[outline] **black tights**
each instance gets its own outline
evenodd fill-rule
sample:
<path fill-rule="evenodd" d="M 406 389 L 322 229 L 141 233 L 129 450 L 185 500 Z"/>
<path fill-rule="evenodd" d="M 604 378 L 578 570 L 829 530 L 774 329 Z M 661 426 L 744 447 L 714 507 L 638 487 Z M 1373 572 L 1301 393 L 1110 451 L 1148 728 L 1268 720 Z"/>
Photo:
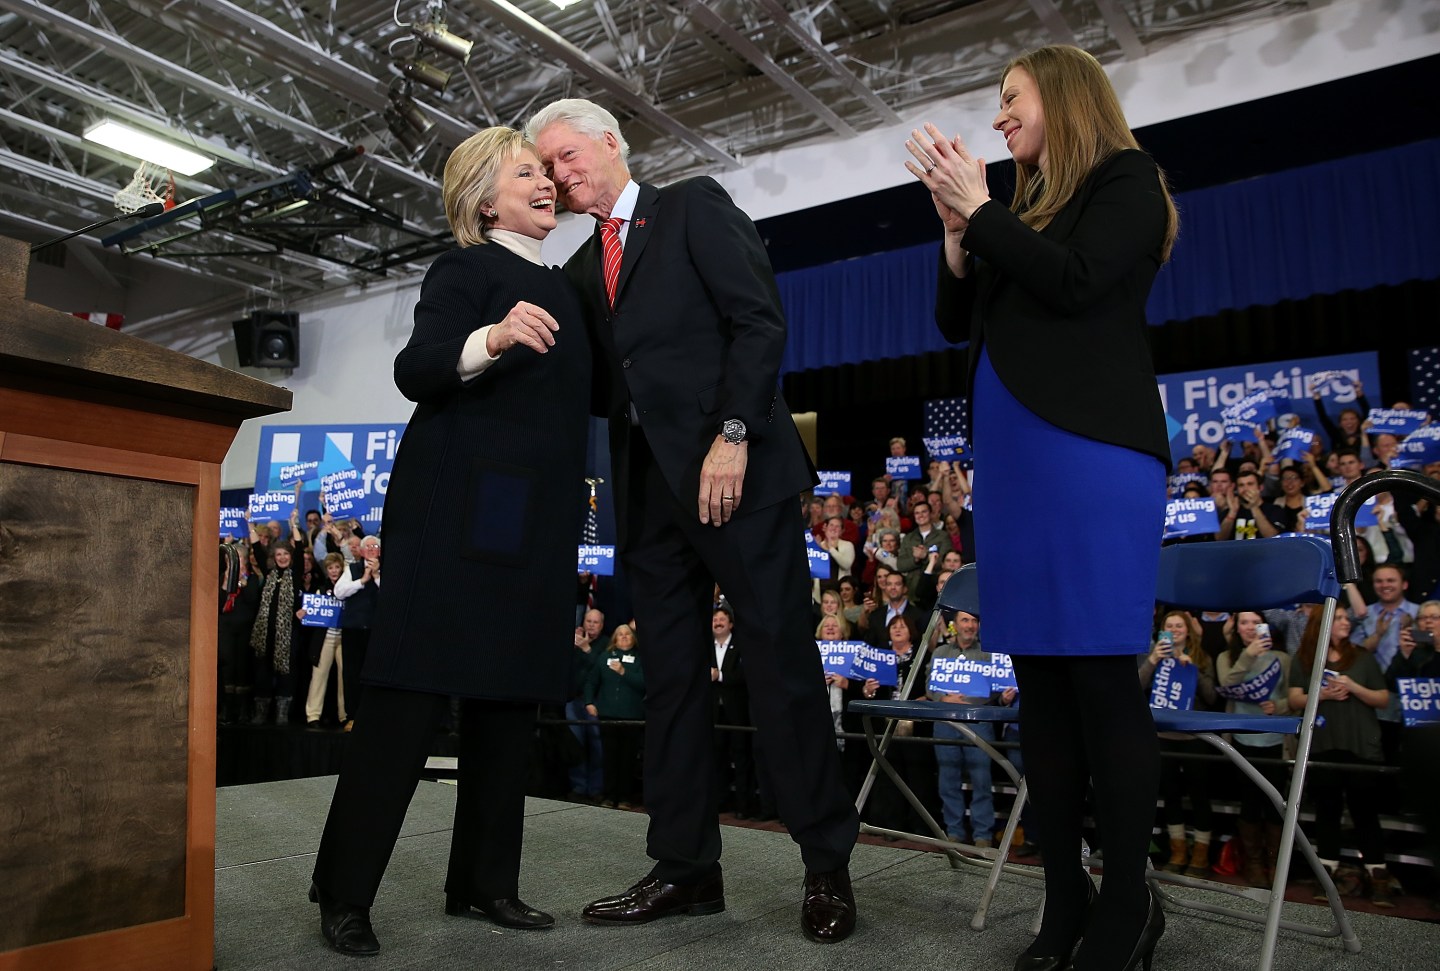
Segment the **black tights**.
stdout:
<path fill-rule="evenodd" d="M 1033 953 L 1054 954 L 1064 952 L 1083 931 L 1084 943 L 1075 956 L 1074 968 L 1118 968 L 1128 959 L 1145 921 L 1149 903 L 1146 872 L 1159 780 L 1159 749 L 1153 721 L 1140 690 L 1133 656 L 1014 656 L 1020 699 L 1021 746 L 1044 860 L 1046 893 L 1044 919 Z M 1105 854 L 1104 890 L 1093 913 L 1085 913 L 1087 875 L 1080 864 L 1079 850 L 1086 792 L 1092 778 L 1098 827 Z"/>

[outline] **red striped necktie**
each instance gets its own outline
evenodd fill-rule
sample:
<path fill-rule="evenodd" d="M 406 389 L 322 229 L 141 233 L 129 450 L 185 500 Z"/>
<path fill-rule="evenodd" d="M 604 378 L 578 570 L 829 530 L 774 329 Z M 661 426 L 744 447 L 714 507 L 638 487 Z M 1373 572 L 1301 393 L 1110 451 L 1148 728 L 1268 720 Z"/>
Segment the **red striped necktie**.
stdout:
<path fill-rule="evenodd" d="M 619 272 L 623 256 L 623 251 L 620 235 L 620 228 L 625 220 L 619 217 L 612 217 L 602 222 L 600 229 L 603 252 L 603 277 L 610 308 L 614 309 Z"/>

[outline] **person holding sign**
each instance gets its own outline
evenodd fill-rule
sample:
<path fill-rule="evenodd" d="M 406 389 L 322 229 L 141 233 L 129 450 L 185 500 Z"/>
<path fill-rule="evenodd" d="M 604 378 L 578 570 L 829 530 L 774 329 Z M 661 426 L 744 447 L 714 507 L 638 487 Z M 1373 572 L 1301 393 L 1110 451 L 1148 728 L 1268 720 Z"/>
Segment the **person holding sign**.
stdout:
<path fill-rule="evenodd" d="M 1033 971 L 1066 966 L 1117 971 L 1148 963 L 1165 920 L 1145 881 L 1159 770 L 1153 721 L 1135 684 L 1134 654 L 1151 633 L 1170 446 L 1146 334 L 1145 305 L 1156 274 L 1174 246 L 1179 221 L 1162 173 L 1136 143 L 1105 71 L 1092 56 L 1075 47 L 1049 46 L 1015 58 L 1002 74 L 997 128 L 1017 164 L 1013 207 L 990 199 L 983 163 L 959 137 L 947 138 L 933 124 L 912 133 L 906 167 L 929 191 L 944 228 L 935 318 L 946 339 L 968 342 L 974 462 L 985 471 L 975 482 L 975 549 L 985 553 L 979 592 L 988 649 L 1012 655 L 1021 693 L 1022 741 L 1046 868 L 1046 905 L 1040 933 L 1016 966 Z M 1077 854 L 1087 786 L 1092 778 L 1103 836 L 1106 880 L 1098 901 Z M 1065 477 L 1035 474 L 1037 456 Z M 1045 590 L 1044 609 L 1035 609 L 1035 590 Z"/>
<path fill-rule="evenodd" d="M 1165 870 L 1199 877 L 1209 874 L 1213 824 L 1209 772 L 1206 762 L 1171 758 L 1161 761 L 1160 794 L 1163 799 L 1171 854 Z M 1192 709 L 1199 701 L 1210 707 L 1217 699 L 1210 655 L 1201 648 L 1202 631 L 1199 622 L 1186 611 L 1170 610 L 1162 619 L 1161 631 L 1148 655 L 1139 662 L 1139 681 L 1148 696 L 1158 671 L 1168 667 L 1192 667 L 1195 672 L 1195 691 L 1183 707 Z M 1208 754 L 1210 750 L 1207 744 L 1193 737 L 1178 733 L 1163 733 L 1159 736 L 1161 751 L 1179 754 Z M 1183 799 L 1187 795 L 1190 801 L 1193 842 L 1187 845 Z"/>
<path fill-rule="evenodd" d="M 1218 693 L 1227 699 L 1226 711 L 1244 715 L 1286 716 L 1292 714 L 1288 694 L 1291 656 L 1273 644 L 1270 627 L 1258 611 L 1241 611 L 1235 614 L 1233 624 L 1226 623 L 1226 648 L 1217 658 Z M 1280 844 L 1281 818 L 1273 803 L 1259 788 L 1246 782 L 1242 784 L 1237 829 L 1243 851 L 1243 878 L 1253 887 L 1271 887 Z M 1256 769 L 1282 792 L 1286 773 L 1280 763 L 1285 757 L 1284 736 L 1278 733 L 1235 733 L 1232 740 L 1238 750 L 1248 761 L 1259 762 Z"/>
<path fill-rule="evenodd" d="M 589 492 L 584 479 L 592 366 L 590 337 L 580 301 L 563 274 L 543 263 L 540 244 L 555 226 L 556 189 L 520 132 L 498 127 L 472 134 L 449 155 L 442 178 L 445 212 L 458 246 L 433 261 L 420 288 L 412 335 L 395 360 L 395 385 L 416 406 L 395 457 L 385 501 L 385 566 L 362 675 L 365 687 L 316 860 L 311 899 L 320 904 L 322 933 L 333 948 L 349 955 L 379 951 L 369 912 L 450 695 L 460 695 L 459 782 L 445 896 L 445 913 L 460 917 L 476 911 L 505 928 L 534 929 L 553 925 L 553 917 L 522 902 L 518 890 L 524 823 L 524 797 L 538 703 L 561 704 L 567 699 L 573 638 L 576 552 Z"/>
<path fill-rule="evenodd" d="M 1310 757 L 1312 762 L 1375 765 L 1384 764 L 1378 711 L 1387 708 L 1390 696 L 1382 671 L 1372 655 L 1350 642 L 1351 626 L 1348 610 L 1336 608 L 1328 645 L 1318 644 L 1323 612 L 1314 610 L 1290 672 L 1289 701 L 1292 710 L 1301 710 L 1307 705 L 1311 666 L 1322 663 L 1324 670 Z M 1372 904 L 1391 907 L 1396 886 L 1385 865 L 1383 838 L 1379 820 L 1374 775 L 1312 767 L 1308 790 L 1315 807 L 1315 843 L 1318 856 L 1331 873 L 1339 893 L 1352 896 L 1364 893 L 1368 884 Z M 1364 871 L 1340 864 L 1342 808 L 1347 805 L 1364 863 Z"/>
<path fill-rule="evenodd" d="M 850 678 L 851 697 L 890 699 L 900 697 L 900 690 L 916 657 L 921 631 L 916 616 L 906 612 L 898 612 L 892 616 L 887 626 L 888 647 L 895 661 L 893 678 Z M 937 773 L 933 745 L 902 742 L 895 743 L 889 750 L 890 762 L 919 800 L 928 807 L 938 807 Z M 924 824 L 887 776 L 879 775 L 871 792 L 866 818 L 871 824 L 897 830 L 915 832 L 922 831 Z M 930 723 L 902 720 L 897 723 L 896 734 L 903 737 L 930 737 Z M 926 689 L 925 679 L 917 678 L 910 698 L 923 697 Z M 898 574 L 891 574 L 891 581 L 904 584 Z"/>
<path fill-rule="evenodd" d="M 307 631 L 309 660 L 312 667 L 305 709 L 307 728 L 319 728 L 330 671 L 333 664 L 337 674 L 337 712 L 341 725 L 348 721 L 344 684 L 344 658 L 341 643 L 342 631 L 337 627 L 313 627 Z M 338 553 L 329 553 L 324 557 L 323 566 L 327 582 L 319 585 L 317 592 L 332 596 L 336 585 L 348 571 L 345 561 Z"/>
<path fill-rule="evenodd" d="M 300 574 L 294 562 L 294 550 L 288 542 L 276 539 L 269 544 L 268 564 L 250 640 L 254 656 L 252 725 L 266 725 L 271 722 L 272 704 L 275 724 L 282 726 L 288 724 L 295 679 L 293 668 L 299 636 L 299 620 L 303 613 Z"/>
<path fill-rule="evenodd" d="M 961 740 L 959 745 L 938 745 L 934 753 L 938 768 L 938 786 L 946 832 L 954 840 L 984 849 L 993 846 L 995 823 L 992 765 L 989 755 L 967 740 L 960 730 L 949 722 L 934 722 L 935 738 Z M 990 664 L 992 655 L 979 646 L 979 619 L 960 610 L 949 623 L 947 635 L 931 654 L 928 699 L 935 701 L 982 706 L 991 702 L 988 678 L 976 686 L 984 690 L 937 690 L 934 672 L 937 663 L 947 659 L 960 658 L 978 664 Z M 989 723 L 976 723 L 969 726 L 981 739 L 995 742 L 994 726 Z M 968 775 L 972 790 L 969 811 L 971 835 L 966 839 L 965 826 L 966 807 L 963 785 Z"/>

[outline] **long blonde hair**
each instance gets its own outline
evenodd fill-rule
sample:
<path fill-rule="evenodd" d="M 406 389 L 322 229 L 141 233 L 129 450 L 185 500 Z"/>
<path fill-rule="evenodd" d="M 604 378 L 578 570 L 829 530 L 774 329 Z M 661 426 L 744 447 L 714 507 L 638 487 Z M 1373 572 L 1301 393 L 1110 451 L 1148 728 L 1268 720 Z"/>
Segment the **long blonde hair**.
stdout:
<path fill-rule="evenodd" d="M 483 212 L 485 207 L 492 204 L 499 185 L 501 168 L 527 149 L 534 151 L 534 147 L 520 132 L 504 127 L 493 127 L 476 132 L 458 145 L 448 158 L 443 172 L 442 193 L 447 219 L 458 245 L 464 247 L 485 244 L 484 230 L 494 221 Z"/>
<path fill-rule="evenodd" d="M 1016 187 L 1011 207 L 1030 228 L 1043 229 L 1073 197 L 1086 178 L 1104 161 L 1122 149 L 1139 149 L 1108 77 L 1095 57 L 1077 47 L 1066 45 L 1050 45 L 1016 57 L 1006 66 L 1001 83 L 1018 66 L 1034 78 L 1044 113 L 1048 169 L 1042 174 L 1038 166 L 1016 162 Z M 1178 214 L 1161 171 L 1159 181 L 1167 212 L 1166 230 L 1162 250 L 1162 260 L 1168 260 L 1178 232 Z"/>

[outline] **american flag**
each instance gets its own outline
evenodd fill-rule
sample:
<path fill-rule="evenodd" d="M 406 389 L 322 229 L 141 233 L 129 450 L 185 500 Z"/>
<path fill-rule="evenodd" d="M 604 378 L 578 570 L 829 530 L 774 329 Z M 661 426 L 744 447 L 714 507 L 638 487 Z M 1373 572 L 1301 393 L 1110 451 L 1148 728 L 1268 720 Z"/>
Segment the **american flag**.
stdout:
<path fill-rule="evenodd" d="M 585 518 L 582 528 L 581 545 L 598 545 L 598 510 L 597 487 L 602 480 L 598 478 L 592 477 L 586 479 L 590 489 Z M 598 576 L 591 574 L 586 595 L 586 609 L 594 609 L 596 605 L 596 595 L 598 591 Z"/>
<path fill-rule="evenodd" d="M 123 314 L 96 312 L 72 312 L 72 316 L 108 327 L 109 329 L 120 330 L 125 319 Z"/>
<path fill-rule="evenodd" d="M 924 436 L 929 438 L 954 435 L 963 435 L 968 442 L 970 435 L 970 419 L 967 399 L 963 397 L 927 400 L 924 404 Z M 968 469 L 973 466 L 973 455 L 967 449 L 960 461 L 962 467 Z"/>
<path fill-rule="evenodd" d="M 1440 347 L 1429 347 L 1409 350 L 1410 364 L 1410 403 L 1413 408 L 1429 412 L 1433 416 L 1440 415 Z"/>

